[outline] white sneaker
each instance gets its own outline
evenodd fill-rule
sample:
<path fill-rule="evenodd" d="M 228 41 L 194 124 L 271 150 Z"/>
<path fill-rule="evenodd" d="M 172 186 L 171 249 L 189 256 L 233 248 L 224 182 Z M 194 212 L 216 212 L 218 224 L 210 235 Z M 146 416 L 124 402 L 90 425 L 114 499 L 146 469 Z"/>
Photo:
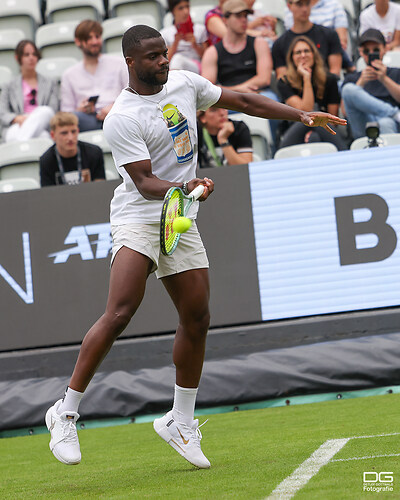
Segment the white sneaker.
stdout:
<path fill-rule="evenodd" d="M 49 446 L 55 457 L 61 462 L 68 465 L 72 465 L 79 464 L 81 460 L 81 455 L 78 437 L 76 427 L 76 422 L 79 418 L 79 414 L 75 412 L 64 412 L 58 415 L 57 410 L 62 401 L 61 399 L 48 409 L 45 417 L 46 425 L 51 435 Z"/>
<path fill-rule="evenodd" d="M 199 468 L 210 468 L 210 463 L 203 453 L 200 446 L 200 440 L 203 438 L 199 429 L 198 420 L 194 420 L 191 427 L 185 424 L 175 421 L 172 415 L 172 410 L 162 417 L 154 420 L 153 426 L 158 435 L 161 437 L 181 455 L 188 461 Z"/>

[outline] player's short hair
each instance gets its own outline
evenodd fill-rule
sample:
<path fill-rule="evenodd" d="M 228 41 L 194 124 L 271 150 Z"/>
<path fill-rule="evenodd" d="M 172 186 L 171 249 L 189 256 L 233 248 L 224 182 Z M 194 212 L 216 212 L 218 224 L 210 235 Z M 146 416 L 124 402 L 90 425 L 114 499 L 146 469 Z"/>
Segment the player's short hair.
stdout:
<path fill-rule="evenodd" d="M 102 35 L 103 29 L 101 25 L 98 21 L 90 20 L 84 20 L 78 24 L 75 30 L 75 37 L 80 41 L 86 41 L 89 39 L 90 33 L 94 32 L 97 35 Z"/>
<path fill-rule="evenodd" d="M 141 45 L 141 41 L 145 39 L 157 38 L 161 36 L 160 32 L 153 28 L 149 26 L 145 25 L 134 25 L 125 32 L 122 39 L 122 49 L 124 57 L 132 55 L 133 50 Z"/>
<path fill-rule="evenodd" d="M 54 132 L 57 127 L 70 126 L 78 126 L 79 121 L 77 116 L 74 113 L 66 112 L 59 111 L 51 118 L 50 123 L 50 130 Z"/>

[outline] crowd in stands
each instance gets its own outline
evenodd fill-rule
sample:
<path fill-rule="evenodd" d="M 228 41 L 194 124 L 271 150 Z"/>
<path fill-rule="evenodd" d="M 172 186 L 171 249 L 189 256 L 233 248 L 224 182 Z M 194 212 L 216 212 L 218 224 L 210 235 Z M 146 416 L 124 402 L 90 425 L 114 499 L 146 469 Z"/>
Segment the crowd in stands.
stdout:
<path fill-rule="evenodd" d="M 316 142 L 331 142 L 340 151 L 349 148 L 353 140 L 364 136 L 367 122 L 377 122 L 381 133 L 398 133 L 400 121 L 400 68 L 386 66 L 384 59 L 386 52 L 400 50 L 400 4 L 387 0 L 376 0 L 353 17 L 339 0 L 286 0 L 283 19 L 271 15 L 259 0 L 254 11 L 255 0 L 222 0 L 205 14 L 204 19 L 192 22 L 190 0 L 168 0 L 168 9 L 171 21 L 160 30 L 168 48 L 170 70 L 181 69 L 198 73 L 218 85 L 243 92 L 256 92 L 304 111 L 319 110 L 346 117 L 349 125 L 334 136 L 322 129 L 310 129 L 302 124 L 270 121 L 272 136 L 272 151 L 292 145 Z M 126 65 L 121 55 L 104 53 L 102 23 L 97 20 L 85 19 L 75 27 L 75 42 L 83 58 L 64 70 L 59 83 L 37 71 L 40 52 L 34 41 L 26 38 L 15 47 L 15 56 L 20 72 L 1 88 L 0 97 L 1 142 L 25 141 L 37 137 L 53 138 L 54 145 L 44 153 L 40 161 L 41 186 L 102 179 L 106 177 L 100 148 L 78 140 L 78 132 L 102 129 L 103 121 L 121 90 L 126 87 L 128 76 Z M 199 167 L 246 163 L 253 160 L 251 132 L 245 122 L 235 120 L 235 116 L 216 107 L 198 115 L 199 151 Z M 131 12 L 135 15 L 135 3 L 131 2 Z"/>

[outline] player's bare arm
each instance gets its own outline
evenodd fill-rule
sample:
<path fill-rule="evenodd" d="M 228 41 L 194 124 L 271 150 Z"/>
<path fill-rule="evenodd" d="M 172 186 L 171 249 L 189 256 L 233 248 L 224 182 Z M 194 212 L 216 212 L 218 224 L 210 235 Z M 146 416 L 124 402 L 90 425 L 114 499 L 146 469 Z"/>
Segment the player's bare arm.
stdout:
<path fill-rule="evenodd" d="M 347 121 L 328 113 L 318 112 L 307 112 L 296 109 L 263 96 L 256 94 L 243 94 L 226 89 L 222 89 L 221 97 L 214 106 L 225 108 L 255 116 L 268 119 L 275 119 L 301 122 L 308 126 L 313 127 L 321 126 L 333 134 L 337 133 L 328 125 L 346 125 Z"/>
<path fill-rule="evenodd" d="M 143 161 L 134 162 L 124 165 L 124 167 L 132 179 L 141 195 L 146 199 L 151 200 L 159 200 L 163 199 L 167 191 L 172 187 L 178 187 L 182 188 L 182 182 L 170 182 L 159 178 L 152 173 L 151 164 L 151 160 L 141 160 Z M 188 181 L 187 188 L 190 193 L 191 191 L 200 184 L 204 185 L 206 188 L 198 201 L 204 201 L 214 191 L 214 184 L 212 180 L 208 178 L 201 179 L 199 178 L 195 178 Z"/>

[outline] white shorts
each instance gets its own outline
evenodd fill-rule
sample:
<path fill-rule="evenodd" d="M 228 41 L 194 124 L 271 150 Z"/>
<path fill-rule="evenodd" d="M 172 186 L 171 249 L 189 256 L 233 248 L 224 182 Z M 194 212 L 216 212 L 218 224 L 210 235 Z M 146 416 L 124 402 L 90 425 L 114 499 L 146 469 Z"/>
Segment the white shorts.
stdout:
<path fill-rule="evenodd" d="M 155 272 L 158 279 L 162 278 L 166 276 L 183 272 L 191 269 L 208 268 L 209 263 L 205 249 L 196 225 L 194 220 L 192 225 L 187 232 L 182 234 L 177 247 L 171 256 L 167 256 L 163 255 L 160 249 L 160 223 L 148 224 L 135 223 L 112 226 L 111 228 L 113 241 L 111 265 L 118 251 L 124 246 L 143 254 L 150 258 L 154 262 L 151 272 Z"/>

